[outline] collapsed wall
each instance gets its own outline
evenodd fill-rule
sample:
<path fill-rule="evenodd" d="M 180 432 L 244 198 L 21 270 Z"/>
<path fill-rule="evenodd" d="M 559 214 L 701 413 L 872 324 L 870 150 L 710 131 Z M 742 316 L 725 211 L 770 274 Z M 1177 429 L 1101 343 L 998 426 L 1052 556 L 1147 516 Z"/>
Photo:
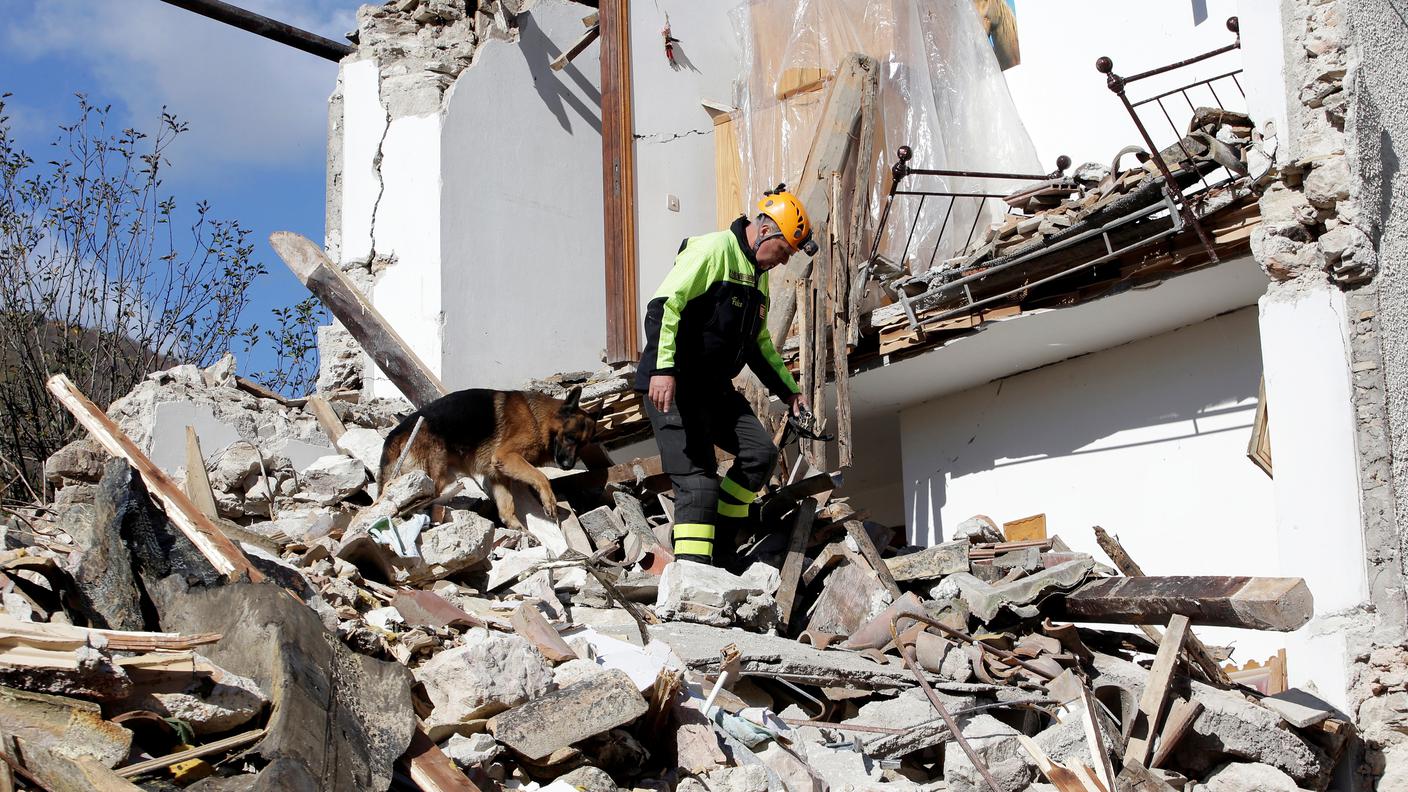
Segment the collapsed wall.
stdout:
<path fill-rule="evenodd" d="M 1408 294 L 1401 271 L 1407 248 L 1404 213 L 1408 208 L 1408 181 L 1399 170 L 1395 144 L 1408 130 L 1408 115 L 1403 88 L 1402 18 L 1388 3 L 1296 0 L 1283 4 L 1288 129 L 1278 131 L 1284 149 L 1276 157 L 1279 167 L 1261 202 L 1263 221 L 1253 240 L 1253 253 L 1273 281 L 1263 302 L 1263 317 L 1286 306 L 1327 305 L 1328 332 L 1342 337 L 1341 373 L 1347 366 L 1353 426 L 1351 431 L 1367 585 L 1364 607 L 1348 610 L 1336 628 L 1344 631 L 1353 684 L 1350 711 L 1361 716 L 1378 788 L 1397 788 L 1405 781 L 1389 757 L 1408 753 L 1402 734 L 1408 720 L 1402 682 L 1407 657 L 1402 648 L 1408 628 L 1403 565 L 1408 506 L 1401 494 L 1408 483 L 1408 411 L 1403 396 L 1408 384 L 1408 357 L 1402 349 L 1408 334 Z M 1275 348 L 1277 331 L 1295 332 L 1274 324 L 1263 332 L 1263 345 Z M 1268 375 L 1268 400 L 1273 416 L 1280 405 Z"/>

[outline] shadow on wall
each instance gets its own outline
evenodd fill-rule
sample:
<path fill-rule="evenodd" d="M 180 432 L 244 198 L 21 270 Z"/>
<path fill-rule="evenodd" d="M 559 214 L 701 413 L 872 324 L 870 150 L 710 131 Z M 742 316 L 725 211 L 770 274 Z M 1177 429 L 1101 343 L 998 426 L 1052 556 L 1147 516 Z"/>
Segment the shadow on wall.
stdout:
<path fill-rule="evenodd" d="M 916 525 L 932 522 L 935 537 L 945 537 L 941 511 L 947 502 L 946 483 L 968 475 L 1068 457 L 1109 454 L 1125 450 L 1164 445 L 1207 435 L 1251 431 L 1261 371 L 1257 309 L 1250 307 L 1163 335 L 1076 358 L 994 382 L 933 402 L 916 413 L 937 430 L 925 433 L 918 467 L 927 474 L 912 482 Z M 1111 481 L 1072 481 L 1070 487 L 1106 488 Z M 916 426 L 906 421 L 905 432 L 912 436 Z"/>
<path fill-rule="evenodd" d="M 573 63 L 569 63 L 559 72 L 554 72 L 549 64 L 563 52 L 538 24 L 531 11 L 525 11 L 518 16 L 519 50 L 528 65 L 535 89 L 565 131 L 572 132 L 572 121 L 568 111 L 569 107 L 599 135 L 602 129 L 600 115 L 601 97 L 599 89 Z M 562 76 L 570 78 L 591 102 L 591 107 L 565 87 L 561 81 Z"/>

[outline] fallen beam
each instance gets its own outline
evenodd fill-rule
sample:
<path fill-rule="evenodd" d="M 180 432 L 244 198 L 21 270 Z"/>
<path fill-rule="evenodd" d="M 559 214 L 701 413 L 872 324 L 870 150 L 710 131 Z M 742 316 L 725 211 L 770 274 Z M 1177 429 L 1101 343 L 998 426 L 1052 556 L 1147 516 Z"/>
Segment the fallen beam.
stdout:
<path fill-rule="evenodd" d="M 825 240 L 830 208 L 828 197 L 831 174 L 841 172 L 856 142 L 855 130 L 860 121 L 863 98 L 867 90 L 866 83 L 878 81 L 879 65 L 873 57 L 850 52 L 839 66 L 820 118 L 803 173 L 792 189 L 807 210 L 814 239 L 820 244 Z M 778 273 L 771 285 L 773 300 L 769 329 L 779 348 L 788 336 L 797 308 L 795 284 L 811 275 L 812 257 L 798 256 Z"/>
<path fill-rule="evenodd" d="M 1185 638 L 1184 649 L 1190 659 L 1202 672 L 1210 682 L 1230 686 L 1234 684 L 1200 639 L 1191 630 Z M 1143 577 L 1144 573 L 1142 569 L 1127 552 L 1120 542 L 1099 525 L 1093 527 L 1097 542 L 1110 558 L 1121 573 L 1129 577 Z M 1162 637 L 1158 629 L 1150 625 L 1139 625 L 1152 642 L 1159 643 Z"/>
<path fill-rule="evenodd" d="M 184 534 L 219 573 L 234 579 L 245 577 L 251 582 L 261 582 L 265 577 L 249 561 L 242 551 L 204 514 L 200 511 L 170 477 L 150 460 L 110 419 L 79 391 L 65 374 L 56 374 L 47 381 L 48 390 L 59 401 L 108 453 L 126 460 L 140 475 L 150 491 L 162 505 L 170 522 Z"/>
<path fill-rule="evenodd" d="M 1071 621 L 1125 624 L 1165 623 L 1174 615 L 1186 616 L 1193 624 L 1277 631 L 1292 631 L 1306 624 L 1313 614 L 1313 597 L 1302 578 L 1190 576 L 1108 577 L 1089 583 L 1062 598 L 1052 598 L 1045 603 L 1046 615 Z"/>
<path fill-rule="evenodd" d="M 305 237 L 292 232 L 278 231 L 270 235 L 270 244 L 302 284 L 320 300 L 349 331 L 377 366 L 415 407 L 419 408 L 447 394 L 443 385 L 390 324 L 328 257 L 320 246 Z"/>

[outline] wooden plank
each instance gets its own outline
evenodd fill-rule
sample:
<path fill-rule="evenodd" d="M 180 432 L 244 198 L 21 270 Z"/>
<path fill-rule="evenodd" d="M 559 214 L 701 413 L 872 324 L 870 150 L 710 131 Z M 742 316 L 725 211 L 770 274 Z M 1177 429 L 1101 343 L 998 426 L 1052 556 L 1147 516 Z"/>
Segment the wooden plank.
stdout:
<path fill-rule="evenodd" d="M 775 98 L 781 102 L 797 94 L 820 89 L 829 75 L 826 70 L 815 67 L 788 67 L 779 77 L 775 86 Z"/>
<path fill-rule="evenodd" d="M 1088 583 L 1058 601 L 1050 599 L 1050 616 L 1071 621 L 1088 621 L 1121 624 L 1140 624 L 1157 623 L 1177 614 L 1196 619 L 1198 624 L 1278 631 L 1293 631 L 1308 622 L 1313 612 L 1313 599 L 1302 578 L 1219 577 L 1215 576 L 1145 576 L 1105 578 Z"/>
<path fill-rule="evenodd" d="M 839 222 L 829 224 L 829 266 L 830 272 L 828 298 L 830 306 L 830 356 L 835 386 L 836 408 L 835 434 L 839 468 L 848 469 L 853 462 L 851 425 L 852 421 L 849 380 L 849 358 L 847 340 L 849 336 L 849 304 L 850 270 L 845 248 L 839 232 L 844 224 Z M 842 216 L 841 174 L 835 173 L 832 179 L 832 213 L 838 218 Z"/>
<path fill-rule="evenodd" d="M 726 228 L 739 216 L 747 213 L 743 194 L 744 186 L 743 171 L 738 146 L 738 125 L 731 114 L 720 114 L 715 116 L 714 138 L 715 168 L 716 228 Z"/>
<path fill-rule="evenodd" d="M 634 361 L 638 356 L 638 282 L 636 236 L 636 188 L 630 34 L 630 0 L 602 0 L 598 8 L 601 44 L 600 71 L 605 282 L 607 329 L 607 363 Z"/>
<path fill-rule="evenodd" d="M 56 374 L 47 381 L 48 390 L 76 419 L 108 453 L 126 460 L 140 475 L 150 492 L 161 503 L 170 522 L 187 537 L 218 572 L 233 579 L 245 576 L 252 582 L 262 581 L 265 576 L 252 566 L 241 550 L 204 514 L 199 510 L 167 474 L 158 467 L 101 411 L 78 390 L 65 374 Z"/>
<path fill-rule="evenodd" d="M 903 595 L 888 566 L 881 557 L 870 536 L 859 521 L 849 520 L 844 523 L 848 535 L 858 546 L 862 555 L 874 571 L 881 583 L 896 601 Z"/>
<path fill-rule="evenodd" d="M 781 582 L 775 599 L 781 616 L 780 620 L 784 630 L 791 626 L 796 594 L 805 558 L 805 551 L 815 517 L 815 513 L 820 496 L 803 499 L 799 502 L 790 541 L 781 573 Z"/>
<path fill-rule="evenodd" d="M 193 427 L 187 425 L 186 430 L 186 475 L 184 485 L 185 492 L 199 511 L 212 520 L 218 518 L 218 511 L 198 437 Z"/>
<path fill-rule="evenodd" d="M 870 199 L 875 167 L 876 120 L 878 113 L 878 81 L 863 81 L 859 133 L 860 148 L 854 162 L 854 186 L 851 198 L 850 230 L 844 271 L 850 280 L 847 298 L 846 317 L 849 327 L 846 339 L 848 351 L 859 343 L 860 307 L 868 282 L 867 259 L 870 253 L 869 240 Z"/>
<path fill-rule="evenodd" d="M 1195 700 L 1179 698 L 1171 704 L 1149 767 L 1160 768 L 1190 729 L 1203 709 L 1203 704 Z"/>
<path fill-rule="evenodd" d="M 424 792 L 480 792 L 479 788 L 430 740 L 421 726 L 416 727 L 409 746 L 398 762 L 405 767 L 410 778 Z"/>
<path fill-rule="evenodd" d="M 310 395 L 308 399 L 306 405 L 313 414 L 324 433 L 336 449 L 341 450 L 339 443 L 341 437 L 346 431 L 345 427 L 328 401 L 320 395 Z"/>
<path fill-rule="evenodd" d="M 866 82 L 878 80 L 878 65 L 874 58 L 851 52 L 843 60 L 832 83 L 803 172 L 791 188 L 807 209 L 814 240 L 824 240 L 829 216 L 829 204 L 826 199 L 831 174 L 842 169 L 855 142 L 854 130 L 860 118 L 861 104 Z M 770 320 L 771 335 L 780 346 L 785 342 L 798 306 L 795 284 L 807 280 L 812 268 L 812 258 L 795 255 L 785 267 L 774 271 L 771 289 L 774 297 Z"/>
<path fill-rule="evenodd" d="M 1172 675 L 1190 622 L 1186 616 L 1176 614 L 1169 619 L 1168 629 L 1160 646 L 1145 682 L 1123 759 L 1127 763 L 1132 761 L 1147 766 L 1152 748 L 1153 738 L 1157 734 Z"/>
<path fill-rule="evenodd" d="M 265 735 L 266 729 L 261 728 L 224 738 L 207 744 L 118 768 L 114 771 L 118 775 L 127 779 L 147 773 L 162 770 L 172 765 L 190 760 L 223 753 L 229 750 L 256 742 Z"/>
<path fill-rule="evenodd" d="M 416 355 L 385 318 L 327 256 L 319 245 L 294 232 L 280 231 L 270 235 L 271 245 L 293 273 L 344 325 L 377 366 L 413 405 L 419 408 L 447 394 L 442 383 Z"/>
<path fill-rule="evenodd" d="M 599 37 L 600 27 L 595 25 L 588 28 L 586 32 L 564 52 L 559 55 L 550 62 L 550 68 L 554 71 L 560 71 L 570 62 L 574 59 Z"/>
<path fill-rule="evenodd" d="M 1115 790 L 1115 774 L 1098 721 L 1098 713 L 1091 692 L 1084 683 L 1078 685 L 1078 696 L 1081 702 L 1080 712 L 1088 746 L 1091 754 L 1093 765 L 1102 784 L 1109 790 Z"/>

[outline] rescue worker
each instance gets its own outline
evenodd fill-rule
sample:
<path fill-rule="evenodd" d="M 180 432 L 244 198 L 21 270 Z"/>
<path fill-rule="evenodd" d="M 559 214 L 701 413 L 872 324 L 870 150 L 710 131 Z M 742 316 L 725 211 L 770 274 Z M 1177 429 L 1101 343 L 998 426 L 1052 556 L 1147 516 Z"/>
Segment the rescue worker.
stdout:
<path fill-rule="evenodd" d="M 675 492 L 674 552 L 677 558 L 726 565 L 735 557 L 737 529 L 772 471 L 779 451 L 744 397 L 730 383 L 745 363 L 797 415 L 808 409 L 807 401 L 778 353 L 767 327 L 769 301 L 767 271 L 785 263 L 796 251 L 816 252 L 806 211 L 797 197 L 780 185 L 758 201 L 755 219 L 740 216 L 728 229 L 687 239 L 681 244 L 673 267 L 649 303 L 645 319 L 646 345 L 636 374 L 635 389 L 646 393 L 645 405 L 659 448 L 663 471 L 670 476 Z M 714 449 L 716 445 L 736 456 L 727 476 L 719 479 Z"/>

